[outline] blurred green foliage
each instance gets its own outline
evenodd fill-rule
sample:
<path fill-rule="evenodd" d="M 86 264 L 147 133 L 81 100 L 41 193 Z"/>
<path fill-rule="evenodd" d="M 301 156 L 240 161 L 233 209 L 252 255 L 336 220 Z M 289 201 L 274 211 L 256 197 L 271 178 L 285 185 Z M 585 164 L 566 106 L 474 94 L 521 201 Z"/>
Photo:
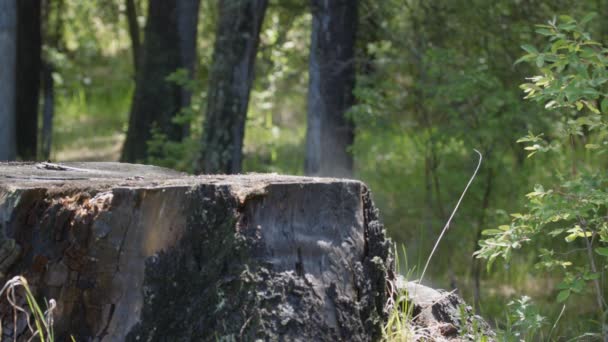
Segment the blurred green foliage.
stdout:
<path fill-rule="evenodd" d="M 590 21 L 593 15 L 588 15 L 579 22 L 569 16 L 561 16 L 550 21 L 545 25 L 537 25 L 537 33 L 546 37 L 550 41 L 542 51 L 528 44 L 521 46 L 528 53 L 518 60 L 533 63 L 539 68 L 540 75 L 527 78 L 530 82 L 522 85 L 526 98 L 541 102 L 554 118 L 556 123 L 549 136 L 529 134 L 517 141 L 526 144 L 529 158 L 537 153 L 550 152 L 560 164 L 556 165 L 557 182 L 550 183 L 548 189 L 539 184 L 528 195 L 528 211 L 524 214 L 512 214 L 511 224 L 483 231 L 484 235 L 491 236 L 480 241 L 481 249 L 475 253 L 482 258 L 489 259 L 489 265 L 500 256 L 509 262 L 515 249 L 519 249 L 525 244 L 532 244 L 539 252 L 538 268 L 546 272 L 561 274 L 562 280 L 556 287 L 558 291 L 556 298 L 558 302 L 564 302 L 573 294 L 580 294 L 596 298 L 598 330 L 608 335 L 607 306 L 604 297 L 608 287 L 604 280 L 608 269 L 608 226 L 607 215 L 608 205 L 607 180 L 600 161 L 606 150 L 608 131 L 608 122 L 604 117 L 608 108 L 608 92 L 606 86 L 608 79 L 608 51 L 585 30 L 584 25 Z"/>
<path fill-rule="evenodd" d="M 543 109 L 547 102 L 526 102 L 519 85 L 541 65 L 551 63 L 551 52 L 528 50 L 532 63 L 515 63 L 522 54 L 521 45 L 541 47 L 547 36 L 535 34 L 535 24 L 544 23 L 562 12 L 581 19 L 589 12 L 605 13 L 608 1 L 524 0 L 360 0 L 357 57 L 357 103 L 348 114 L 356 124 L 356 140 L 351 150 L 355 158 L 356 176 L 369 185 L 392 238 L 406 244 L 410 265 L 423 263 L 476 164 L 474 147 L 484 154 L 484 164 L 434 259 L 428 277 L 434 286 L 448 288 L 455 285 L 468 302 L 474 303 L 476 277 L 480 280 L 479 307 L 482 314 L 504 330 L 515 321 L 504 318 L 505 304 L 526 294 L 534 298 L 539 313 L 548 320 L 537 329 L 551 329 L 563 306 L 554 301 L 562 278 L 559 273 L 535 270 L 535 265 L 546 260 L 546 252 L 528 244 L 489 274 L 473 257 L 483 230 L 497 227 L 510 220 L 509 212 L 524 212 L 529 203 L 523 195 L 536 184 L 554 184 L 574 157 L 581 174 L 586 166 L 605 166 L 604 156 L 581 147 L 536 155 L 531 163 L 518 139 L 533 131 L 551 146 L 566 123 L 555 112 Z M 62 42 L 44 49 L 55 61 L 58 93 L 54 137 L 53 159 L 117 159 L 128 120 L 133 84 L 133 68 L 123 1 L 88 2 L 63 0 Z M 308 57 L 311 15 L 305 2 L 290 0 L 271 0 L 263 27 L 245 136 L 244 170 L 303 174 Z M 197 75 L 192 83 L 179 70 L 166 80 L 183 84 L 187 81 L 194 95 L 191 107 L 183 109 L 178 121 L 190 124 L 191 135 L 181 143 L 169 143 L 158 133 L 148 144 L 152 155 L 147 162 L 189 171 L 198 152 L 216 21 L 216 1 L 202 0 L 200 14 Z M 593 298 L 584 297 L 578 307 L 568 307 L 551 337 L 577 337 L 598 327 L 589 322 L 596 316 Z M 608 37 L 608 21 L 597 20 L 587 23 L 588 31 L 603 45 Z M 139 1 L 139 24 L 144 24 L 145 1 Z M 549 252 L 554 239 L 546 238 L 544 249 Z M 587 104 L 603 111 L 603 106 L 592 101 Z M 525 317 L 521 325 L 535 323 Z"/>

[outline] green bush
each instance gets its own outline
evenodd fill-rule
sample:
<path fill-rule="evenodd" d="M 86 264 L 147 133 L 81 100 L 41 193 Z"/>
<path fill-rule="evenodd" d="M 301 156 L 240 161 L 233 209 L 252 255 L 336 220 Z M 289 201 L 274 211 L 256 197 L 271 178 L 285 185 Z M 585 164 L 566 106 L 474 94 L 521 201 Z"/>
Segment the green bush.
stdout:
<path fill-rule="evenodd" d="M 529 158 L 538 153 L 551 153 L 553 162 L 545 167 L 552 167 L 557 176 L 554 183 L 534 186 L 534 191 L 527 194 L 528 203 L 527 212 L 511 214 L 511 223 L 483 231 L 487 238 L 481 241 L 476 256 L 489 260 L 488 267 L 499 257 L 509 261 L 514 250 L 519 249 L 526 244 L 534 246 L 538 257 L 536 265 L 540 270 L 557 272 L 561 277 L 556 296 L 558 302 L 565 302 L 571 295 L 594 296 L 597 307 L 597 318 L 604 338 L 608 337 L 608 327 L 606 319 L 607 306 L 605 301 L 608 252 L 608 180 L 601 160 L 608 147 L 608 122 L 606 118 L 608 111 L 608 50 L 598 42 L 593 40 L 583 27 L 593 17 L 589 15 L 579 22 L 568 16 L 561 16 L 545 25 L 537 25 L 537 32 L 549 41 L 542 51 L 529 44 L 521 47 L 528 53 L 517 62 L 531 62 L 538 67 L 539 75 L 528 78 L 529 82 L 522 85 L 527 99 L 542 102 L 555 123 L 554 129 L 548 133 L 529 134 L 517 141 L 524 144 Z"/>

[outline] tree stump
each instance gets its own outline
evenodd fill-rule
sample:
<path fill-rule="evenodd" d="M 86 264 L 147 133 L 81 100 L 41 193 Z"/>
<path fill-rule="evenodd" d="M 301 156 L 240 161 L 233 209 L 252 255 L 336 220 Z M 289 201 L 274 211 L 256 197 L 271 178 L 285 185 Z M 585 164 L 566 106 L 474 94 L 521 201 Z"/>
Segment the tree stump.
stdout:
<path fill-rule="evenodd" d="M 13 275 L 25 275 L 37 298 L 56 299 L 55 332 L 57 341 L 66 341 L 72 336 L 78 341 L 137 341 L 328 340 L 369 341 L 379 337 L 386 301 L 386 278 L 391 266 L 390 247 L 366 186 L 361 182 L 343 179 L 298 177 L 267 174 L 192 176 L 152 166 L 112 163 L 0 163 L 0 276 L 3 283 Z M 0 310 L 3 317 L 3 338 L 13 338 L 12 310 Z M 19 338 L 25 338 L 28 332 L 24 324 L 17 324 Z"/>

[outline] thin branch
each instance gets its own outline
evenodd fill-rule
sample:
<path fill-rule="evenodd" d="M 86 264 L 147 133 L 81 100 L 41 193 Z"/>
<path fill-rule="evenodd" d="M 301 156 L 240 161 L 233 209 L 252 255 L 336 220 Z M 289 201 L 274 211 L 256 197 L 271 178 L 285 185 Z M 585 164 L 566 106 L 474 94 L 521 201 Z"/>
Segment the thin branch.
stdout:
<path fill-rule="evenodd" d="M 478 150 L 474 149 L 475 152 L 479 155 L 479 159 L 478 164 L 474 172 L 461 195 L 448 220 L 445 225 L 432 250 L 428 258 L 419 280 L 418 281 L 419 285 L 424 277 L 424 276 L 432 258 L 441 240 L 446 232 L 449 228 L 450 224 L 462 201 L 468 189 L 472 183 L 476 176 L 481 165 L 483 158 L 482 154 Z"/>

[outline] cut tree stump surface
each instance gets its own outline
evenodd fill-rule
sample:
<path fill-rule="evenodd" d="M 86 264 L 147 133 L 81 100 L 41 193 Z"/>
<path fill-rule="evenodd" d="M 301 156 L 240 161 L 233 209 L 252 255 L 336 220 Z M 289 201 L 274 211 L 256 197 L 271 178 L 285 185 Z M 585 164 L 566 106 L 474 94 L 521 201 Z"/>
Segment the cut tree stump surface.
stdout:
<path fill-rule="evenodd" d="M 366 341 L 377 339 L 385 312 L 387 272 L 391 269 L 390 243 L 379 220 L 368 189 L 360 181 L 264 174 L 192 176 L 153 166 L 112 163 L 0 163 L 0 275 L 2 282 L 19 273 L 27 278 L 38 298 L 56 299 L 55 326 L 57 340 L 67 340 L 71 334 L 78 340 L 110 341 L 271 340 L 333 340 Z M 4 338 L 13 338 L 12 310 L 0 304 Z M 17 323 L 19 338 L 28 337 L 22 317 Z"/>

